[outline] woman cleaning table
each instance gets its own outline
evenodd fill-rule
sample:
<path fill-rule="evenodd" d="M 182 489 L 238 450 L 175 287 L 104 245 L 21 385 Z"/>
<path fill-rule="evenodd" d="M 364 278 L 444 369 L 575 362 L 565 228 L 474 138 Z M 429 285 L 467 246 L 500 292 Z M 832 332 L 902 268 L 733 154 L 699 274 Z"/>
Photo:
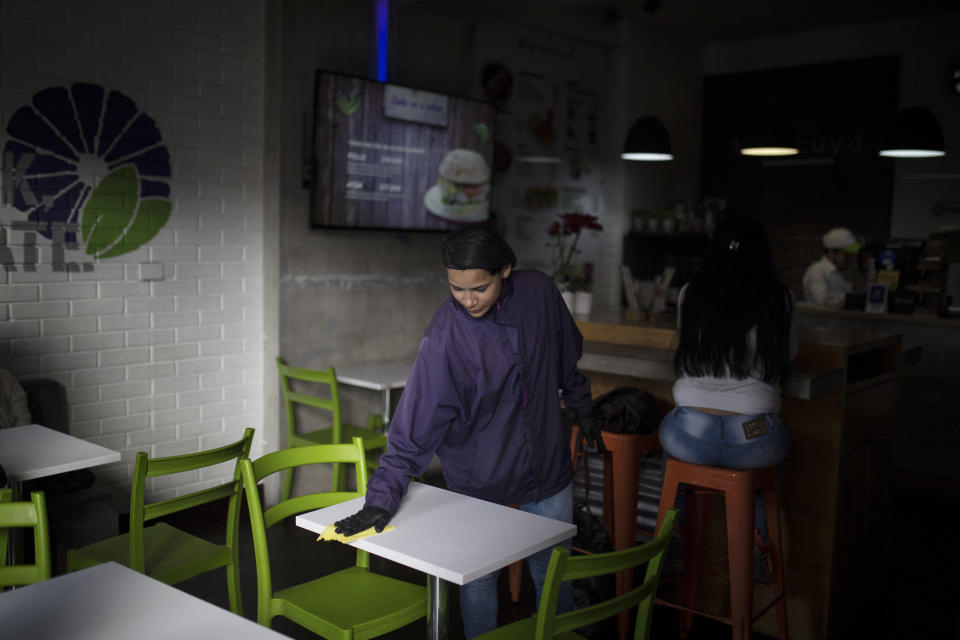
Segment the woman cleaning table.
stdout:
<path fill-rule="evenodd" d="M 492 226 L 474 225 L 459 228 L 444 238 L 440 251 L 452 295 L 438 308 L 422 339 L 414 366 L 391 423 L 387 451 L 380 457 L 380 465 L 368 482 L 365 505 L 359 512 L 336 523 L 336 532 L 349 536 L 372 528 L 381 532 L 395 513 L 411 478 L 423 473 L 435 453 L 440 458 L 447 489 L 499 504 L 516 504 L 524 511 L 572 523 L 573 492 L 569 432 L 562 415 L 561 398 L 590 445 L 604 451 L 599 424 L 594 416 L 589 380 L 576 368 L 582 352 L 582 337 L 553 280 L 541 271 L 514 269 L 517 256 Z M 469 639 L 497 627 L 497 576 L 498 571 L 461 586 L 460 596 L 465 635 Z M 551 550 L 547 549 L 527 558 L 539 600 Z M 573 605 L 568 583 L 558 605 L 568 611 Z"/>

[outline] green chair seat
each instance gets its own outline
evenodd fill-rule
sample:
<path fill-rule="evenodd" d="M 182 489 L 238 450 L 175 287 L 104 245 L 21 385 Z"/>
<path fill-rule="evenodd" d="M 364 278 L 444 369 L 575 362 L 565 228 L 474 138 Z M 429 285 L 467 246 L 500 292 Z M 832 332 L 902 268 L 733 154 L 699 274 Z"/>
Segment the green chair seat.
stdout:
<path fill-rule="evenodd" d="M 144 573 L 164 583 L 174 584 L 212 570 L 229 564 L 232 551 L 221 544 L 213 543 L 162 522 L 143 528 L 144 548 Z M 129 534 L 124 534 L 71 551 L 74 559 L 71 569 L 75 570 L 113 561 L 130 567 L 129 554 L 130 545 Z"/>
<path fill-rule="evenodd" d="M 351 442 L 354 437 L 359 437 L 363 439 L 364 449 L 368 451 L 386 448 L 387 436 L 381 433 L 370 434 L 370 429 L 347 424 L 341 424 L 341 442 Z M 288 446 L 307 446 L 319 444 L 336 444 L 334 437 L 333 429 L 323 429 L 316 431 L 294 435 L 288 438 Z"/>
<path fill-rule="evenodd" d="M 423 617 L 425 610 L 424 587 L 373 573 L 366 569 L 354 566 L 320 578 L 276 592 L 273 597 L 282 615 L 326 638 L 350 638 L 357 640 L 376 637 Z"/>

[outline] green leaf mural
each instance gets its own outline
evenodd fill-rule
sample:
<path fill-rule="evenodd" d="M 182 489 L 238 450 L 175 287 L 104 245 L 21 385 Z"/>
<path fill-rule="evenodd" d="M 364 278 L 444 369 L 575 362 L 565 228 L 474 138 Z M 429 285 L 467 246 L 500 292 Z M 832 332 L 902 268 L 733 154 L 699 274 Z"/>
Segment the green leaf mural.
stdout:
<path fill-rule="evenodd" d="M 154 237 L 168 220 L 172 206 L 169 201 L 152 199 L 139 201 L 139 179 L 136 169 L 130 165 L 118 169 L 103 179 L 90 196 L 81 214 L 81 236 L 86 245 L 86 253 L 97 258 L 113 257 L 129 253 Z"/>
<path fill-rule="evenodd" d="M 357 96 L 353 98 L 347 98 L 342 92 L 338 92 L 337 101 L 338 106 L 345 115 L 350 116 L 357 111 L 361 103 L 361 97 Z"/>

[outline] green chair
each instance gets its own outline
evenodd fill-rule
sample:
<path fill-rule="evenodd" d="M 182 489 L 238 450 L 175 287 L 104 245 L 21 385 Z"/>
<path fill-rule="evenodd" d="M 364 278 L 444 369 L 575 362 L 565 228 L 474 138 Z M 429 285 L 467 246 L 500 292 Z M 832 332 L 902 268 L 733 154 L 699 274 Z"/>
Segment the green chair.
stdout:
<path fill-rule="evenodd" d="M 365 450 L 361 438 L 353 438 L 353 444 L 332 444 L 298 447 L 270 453 L 254 461 L 241 460 L 240 467 L 250 518 L 256 565 L 258 602 L 257 622 L 269 628 L 274 617 L 282 616 L 329 640 L 361 640 L 378 636 L 399 628 L 425 616 L 427 612 L 427 588 L 370 571 L 368 553 L 357 549 L 355 565 L 300 584 L 274 591 L 273 587 L 267 537 L 267 529 L 292 516 L 364 495 L 366 486 Z M 313 493 L 282 501 L 263 511 L 257 484 L 268 476 L 304 465 L 334 462 L 355 465 L 357 490 Z M 316 552 L 322 553 L 335 542 L 318 542 Z"/>
<path fill-rule="evenodd" d="M 152 503 L 145 502 L 146 479 L 186 472 L 196 472 L 217 465 L 248 458 L 254 431 L 248 427 L 239 441 L 219 448 L 182 455 L 150 458 L 146 452 L 138 452 L 134 466 L 130 505 L 129 532 L 67 552 L 67 572 L 73 571 L 112 561 L 124 565 L 167 584 L 174 584 L 221 567 L 226 567 L 230 611 L 242 616 L 242 603 L 239 572 L 238 530 L 241 501 L 241 485 L 239 468 L 235 468 L 232 481 Z M 144 527 L 146 522 L 216 501 L 228 498 L 225 543 L 216 544 L 175 527 L 166 522 L 160 522 Z"/>
<path fill-rule="evenodd" d="M 649 543 L 625 549 L 600 554 L 571 556 L 569 550 L 560 547 L 554 548 L 546 576 L 538 611 L 534 616 L 503 626 L 480 636 L 476 640 L 540 640 L 553 639 L 570 640 L 583 638 L 575 630 L 611 617 L 637 606 L 637 617 L 632 640 L 644 640 L 649 637 L 652 609 L 666 552 L 677 517 L 677 510 L 670 509 L 655 539 Z M 589 578 L 618 572 L 638 567 L 647 562 L 646 572 L 642 583 L 623 593 L 574 611 L 561 614 L 555 613 L 560 582 Z"/>
<path fill-rule="evenodd" d="M 370 415 L 367 428 L 342 423 L 341 406 L 335 369 L 314 370 L 294 367 L 286 364 L 280 356 L 276 360 L 281 379 L 286 416 L 288 448 L 311 445 L 349 443 L 354 436 L 362 438 L 367 452 L 381 451 L 386 448 L 387 438 L 383 431 L 383 420 L 381 415 Z M 330 427 L 299 434 L 296 427 L 297 404 L 330 412 Z M 345 480 L 345 469 L 333 463 L 332 490 L 337 493 Z M 281 495 L 283 500 L 289 499 L 292 490 L 293 474 L 292 470 L 285 473 Z M 376 468 L 375 459 L 368 456 L 368 468 Z"/>
<path fill-rule="evenodd" d="M 0 489 L 0 588 L 27 585 L 42 581 L 51 577 L 52 565 L 50 550 L 50 542 L 45 497 L 43 492 L 32 492 L 30 502 L 12 502 L 12 489 Z M 7 557 L 9 534 L 11 528 L 33 528 L 34 563 L 7 566 Z"/>

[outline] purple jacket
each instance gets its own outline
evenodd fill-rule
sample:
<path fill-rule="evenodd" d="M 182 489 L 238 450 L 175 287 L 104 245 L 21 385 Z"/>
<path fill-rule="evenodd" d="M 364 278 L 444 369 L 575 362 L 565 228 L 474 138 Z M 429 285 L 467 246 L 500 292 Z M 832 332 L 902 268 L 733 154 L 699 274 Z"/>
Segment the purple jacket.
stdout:
<path fill-rule="evenodd" d="M 366 503 L 395 513 L 411 478 L 423 473 L 435 452 L 439 457 L 448 489 L 501 504 L 519 504 L 548 498 L 567 486 L 572 478 L 569 429 L 564 425 L 558 391 L 562 391 L 564 405 L 577 417 L 593 409 L 589 380 L 576 369 L 582 350 L 582 337 L 553 280 L 538 270 L 513 270 L 495 307 L 482 317 L 473 319 L 452 296 L 438 308 L 421 342 L 416 360 L 389 427 L 387 451 L 380 457 L 380 466 L 368 481 Z"/>

